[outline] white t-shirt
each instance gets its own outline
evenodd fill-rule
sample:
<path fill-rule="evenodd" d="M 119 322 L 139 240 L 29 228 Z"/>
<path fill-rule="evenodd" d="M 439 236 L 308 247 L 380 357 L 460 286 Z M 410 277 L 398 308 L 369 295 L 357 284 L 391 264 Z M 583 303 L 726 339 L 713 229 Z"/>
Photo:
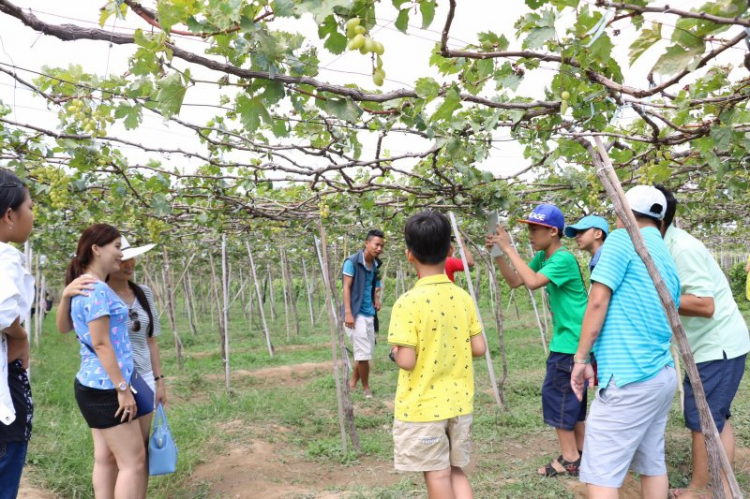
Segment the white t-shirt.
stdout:
<path fill-rule="evenodd" d="M 22 322 L 29 316 L 34 296 L 34 278 L 24 266 L 25 259 L 23 254 L 11 245 L 0 242 L 0 331 L 5 330 L 18 319 Z M 7 425 L 11 424 L 15 419 L 15 412 L 8 386 L 8 358 L 7 339 L 5 334 L 0 333 L 0 422 Z"/>

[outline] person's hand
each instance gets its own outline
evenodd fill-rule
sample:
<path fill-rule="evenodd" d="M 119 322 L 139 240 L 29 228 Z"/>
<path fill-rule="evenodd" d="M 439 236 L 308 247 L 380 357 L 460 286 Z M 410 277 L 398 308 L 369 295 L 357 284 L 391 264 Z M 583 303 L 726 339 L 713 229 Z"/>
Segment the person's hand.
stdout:
<path fill-rule="evenodd" d="M 589 388 L 594 386 L 594 376 L 595 378 L 594 370 L 591 364 L 583 364 L 575 363 L 571 375 L 571 386 L 575 395 L 579 401 L 582 401 L 583 395 L 588 383 Z"/>
<path fill-rule="evenodd" d="M 62 296 L 64 298 L 71 298 L 78 295 L 85 296 L 89 295 L 88 291 L 94 290 L 94 283 L 98 280 L 89 274 L 83 274 L 74 280 L 64 288 Z"/>
<path fill-rule="evenodd" d="M 350 313 L 346 313 L 345 316 L 344 323 L 346 327 L 350 329 L 354 329 L 354 325 L 355 321 L 353 315 Z"/>
<path fill-rule="evenodd" d="M 165 382 L 163 377 L 156 382 L 156 390 L 155 399 L 157 404 L 161 403 L 162 405 L 166 407 L 167 401 Z"/>
<path fill-rule="evenodd" d="M 495 243 L 493 239 L 493 235 L 486 235 L 485 238 L 485 246 L 487 250 L 487 251 L 491 251 Z"/>
<path fill-rule="evenodd" d="M 505 228 L 498 224 L 496 227 L 496 231 L 492 239 L 494 243 L 498 245 L 499 248 L 505 252 L 512 247 L 512 243 L 510 235 Z"/>
<path fill-rule="evenodd" d="M 133 420 L 137 414 L 137 406 L 133 395 L 130 389 L 121 392 L 118 388 L 117 393 L 119 408 L 115 414 L 115 418 L 120 417 L 120 422 L 129 422 Z"/>
<path fill-rule="evenodd" d="M 374 308 L 377 312 L 378 311 L 382 308 L 382 304 L 380 298 L 376 296 L 374 302 Z"/>

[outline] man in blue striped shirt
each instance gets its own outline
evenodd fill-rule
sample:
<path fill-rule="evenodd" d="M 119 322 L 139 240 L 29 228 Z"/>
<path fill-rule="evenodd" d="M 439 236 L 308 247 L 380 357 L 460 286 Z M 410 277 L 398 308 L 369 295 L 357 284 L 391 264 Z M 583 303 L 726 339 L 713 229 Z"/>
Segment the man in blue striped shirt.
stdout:
<path fill-rule="evenodd" d="M 670 348 L 672 331 L 654 285 L 622 222 L 617 219 L 618 229 L 609 236 L 602 248 L 599 261 L 591 277 L 593 283 L 583 323 L 580 342 L 574 358 L 575 365 L 571 378 L 572 389 L 580 398 L 585 390 L 585 378 L 592 387 L 594 374 L 589 362 L 592 349 L 596 353 L 600 389 L 589 413 L 580 477 L 588 486 L 589 497 L 593 499 L 616 498 L 629 469 L 641 474 L 642 494 L 643 498 L 663 498 L 667 496 L 668 483 L 664 449 L 664 431 L 677 384 Z M 667 203 L 663 193 L 651 186 L 636 186 L 625 195 L 637 221 L 646 246 L 675 303 L 679 306 L 680 284 L 675 264 L 661 236 L 659 225 L 666 211 Z"/>

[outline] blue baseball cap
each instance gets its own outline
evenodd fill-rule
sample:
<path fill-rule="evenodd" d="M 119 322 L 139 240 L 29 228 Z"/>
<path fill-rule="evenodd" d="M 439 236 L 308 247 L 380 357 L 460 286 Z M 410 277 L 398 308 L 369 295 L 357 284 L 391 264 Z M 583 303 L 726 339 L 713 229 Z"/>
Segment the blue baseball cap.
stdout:
<path fill-rule="evenodd" d="M 594 215 L 590 215 L 583 218 L 576 224 L 567 226 L 564 231 L 566 237 L 572 238 L 575 237 L 578 232 L 584 231 L 593 228 L 599 229 L 603 231 L 606 237 L 609 233 L 609 224 L 604 218 Z"/>
<path fill-rule="evenodd" d="M 561 236 L 563 235 L 563 231 L 565 224 L 564 216 L 561 210 L 552 204 L 540 204 L 531 212 L 527 219 L 523 220 L 519 220 L 518 222 L 543 226 L 551 228 L 557 228 Z"/>

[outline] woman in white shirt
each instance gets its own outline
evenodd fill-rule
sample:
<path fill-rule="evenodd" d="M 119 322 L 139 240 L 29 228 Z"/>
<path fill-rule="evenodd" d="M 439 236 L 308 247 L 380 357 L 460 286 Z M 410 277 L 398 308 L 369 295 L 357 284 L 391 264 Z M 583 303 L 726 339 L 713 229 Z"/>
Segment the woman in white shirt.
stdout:
<path fill-rule="evenodd" d="M 29 338 L 22 324 L 29 315 L 34 295 L 34 279 L 24 266 L 25 256 L 9 243 L 24 244 L 28 239 L 33 227 L 32 202 L 29 191 L 18 177 L 7 171 L 0 169 L 0 499 L 15 498 L 17 494 L 30 436 L 33 413 L 30 385 L 26 370 L 29 362 Z"/>

